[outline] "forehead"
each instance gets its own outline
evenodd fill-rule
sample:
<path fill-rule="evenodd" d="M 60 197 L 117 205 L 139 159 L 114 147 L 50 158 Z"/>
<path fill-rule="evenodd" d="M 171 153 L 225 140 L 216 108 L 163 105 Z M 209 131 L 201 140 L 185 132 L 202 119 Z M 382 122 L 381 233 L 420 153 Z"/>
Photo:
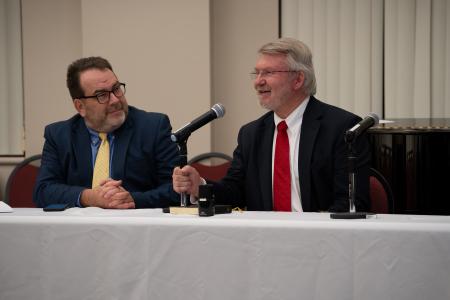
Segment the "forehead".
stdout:
<path fill-rule="evenodd" d="M 116 76 L 111 70 L 107 69 L 103 70 L 97 69 L 90 69 L 80 73 L 80 85 L 85 93 L 89 93 L 94 92 L 98 90 L 109 89 L 118 81 Z"/>
<path fill-rule="evenodd" d="M 280 54 L 260 54 L 256 62 L 256 64 L 255 68 L 258 69 L 269 69 L 285 67 L 287 66 L 286 55 Z"/>

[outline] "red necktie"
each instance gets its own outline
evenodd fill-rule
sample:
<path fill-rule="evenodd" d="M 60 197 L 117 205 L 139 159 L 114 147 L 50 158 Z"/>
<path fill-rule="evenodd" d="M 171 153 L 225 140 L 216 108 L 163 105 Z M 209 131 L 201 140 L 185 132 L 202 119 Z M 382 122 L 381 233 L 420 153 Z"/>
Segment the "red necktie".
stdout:
<path fill-rule="evenodd" d="M 278 131 L 277 136 L 275 150 L 273 183 L 274 205 L 274 211 L 291 211 L 291 182 L 289 158 L 289 142 L 287 134 L 287 125 L 285 121 L 281 121 L 277 126 Z"/>

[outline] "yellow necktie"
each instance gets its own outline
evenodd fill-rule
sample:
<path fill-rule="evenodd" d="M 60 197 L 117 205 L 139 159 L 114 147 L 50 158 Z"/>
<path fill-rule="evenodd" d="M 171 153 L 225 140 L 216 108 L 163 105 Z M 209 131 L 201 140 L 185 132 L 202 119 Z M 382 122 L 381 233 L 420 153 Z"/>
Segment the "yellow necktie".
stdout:
<path fill-rule="evenodd" d="M 107 138 L 107 133 L 99 133 L 99 138 L 101 139 L 101 143 L 97 154 L 93 172 L 92 189 L 98 186 L 101 180 L 109 178 L 109 165 L 110 147 L 109 142 Z"/>

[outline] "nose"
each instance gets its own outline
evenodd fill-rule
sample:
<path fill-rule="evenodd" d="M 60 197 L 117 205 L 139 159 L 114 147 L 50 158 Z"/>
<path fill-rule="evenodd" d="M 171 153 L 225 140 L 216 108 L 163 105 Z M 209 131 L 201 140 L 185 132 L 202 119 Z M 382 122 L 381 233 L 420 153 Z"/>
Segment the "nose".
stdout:
<path fill-rule="evenodd" d="M 110 95 L 109 103 L 111 103 L 120 102 L 120 98 L 118 97 L 111 91 L 109 97 Z"/>
<path fill-rule="evenodd" d="M 263 85 L 266 83 L 264 77 L 261 76 L 261 74 L 258 74 L 256 78 L 255 78 L 253 82 L 254 82 L 254 86 L 258 86 Z"/>

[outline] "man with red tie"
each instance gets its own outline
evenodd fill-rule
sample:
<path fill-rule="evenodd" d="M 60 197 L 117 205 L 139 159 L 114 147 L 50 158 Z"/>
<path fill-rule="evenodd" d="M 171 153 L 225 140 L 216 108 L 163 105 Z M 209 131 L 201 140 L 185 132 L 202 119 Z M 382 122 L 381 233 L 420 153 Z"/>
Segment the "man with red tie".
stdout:
<path fill-rule="evenodd" d="M 290 38 L 283 38 L 261 46 L 252 78 L 261 105 L 270 111 L 258 119 L 243 126 L 238 134 L 238 144 L 233 154 L 233 161 L 225 177 L 220 182 L 212 182 L 217 204 L 229 204 L 252 210 L 268 211 L 272 210 L 305 212 L 324 211 L 343 212 L 349 210 L 348 191 L 348 183 L 347 146 L 344 140 L 344 133 L 362 119 L 349 112 L 322 102 L 315 98 L 316 82 L 311 51 L 303 42 Z M 354 150 L 358 157 L 356 164 L 356 210 L 365 211 L 369 210 L 368 188 L 369 184 L 368 175 L 370 152 L 366 136 L 361 136 L 354 145 Z M 198 197 L 198 186 L 205 182 L 194 168 L 186 166 L 181 169 L 175 168 L 173 174 L 173 185 L 176 192 L 184 192 Z"/>

